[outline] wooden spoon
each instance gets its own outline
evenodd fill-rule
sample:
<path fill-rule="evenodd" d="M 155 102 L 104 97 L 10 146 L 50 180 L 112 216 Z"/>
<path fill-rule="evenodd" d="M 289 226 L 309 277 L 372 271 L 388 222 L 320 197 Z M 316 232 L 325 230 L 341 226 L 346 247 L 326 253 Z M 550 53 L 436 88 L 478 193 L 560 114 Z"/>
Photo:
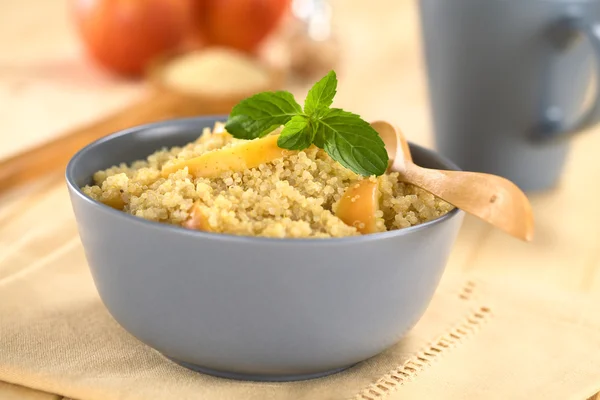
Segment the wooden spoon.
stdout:
<path fill-rule="evenodd" d="M 402 168 L 405 160 L 412 162 L 412 156 L 410 152 L 410 148 L 405 138 L 400 129 L 385 121 L 375 121 L 370 124 L 377 132 L 384 142 L 389 158 L 392 163 L 388 170 L 396 171 Z M 401 149 L 400 158 L 398 155 L 398 149 Z"/>
<path fill-rule="evenodd" d="M 429 192 L 458 208 L 479 218 L 513 236 L 525 241 L 532 241 L 534 233 L 534 224 L 532 208 L 525 194 L 512 182 L 504 178 L 494 175 L 482 173 L 461 171 L 448 171 L 423 168 L 413 163 L 408 145 L 401 131 L 385 121 L 377 121 L 370 124 L 380 134 L 392 161 L 391 170 L 399 173 L 402 181 L 412 184 Z"/>

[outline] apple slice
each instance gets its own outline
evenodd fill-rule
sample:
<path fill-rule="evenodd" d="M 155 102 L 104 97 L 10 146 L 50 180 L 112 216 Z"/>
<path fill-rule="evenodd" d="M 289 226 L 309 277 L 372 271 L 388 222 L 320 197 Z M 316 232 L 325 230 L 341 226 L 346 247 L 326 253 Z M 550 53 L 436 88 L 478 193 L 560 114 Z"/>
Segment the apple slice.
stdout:
<path fill-rule="evenodd" d="M 376 213 L 379 209 L 379 203 L 380 193 L 377 181 L 373 181 L 370 179 L 365 179 L 347 188 L 344 194 L 340 200 L 337 207 L 336 216 L 348 225 L 356 227 L 361 234 L 367 234 L 376 232 Z"/>
<path fill-rule="evenodd" d="M 199 230 L 208 232 L 213 231 L 209 224 L 208 218 L 201 208 L 199 202 L 195 202 L 191 209 L 189 218 L 183 223 L 183 226 L 189 229 Z"/>
<path fill-rule="evenodd" d="M 235 145 L 236 146 L 211 151 L 194 158 L 186 160 L 180 160 L 170 164 L 165 165 L 162 169 L 162 176 L 167 177 L 173 173 L 188 166 L 189 173 L 197 177 L 214 178 L 220 176 L 223 172 L 230 171 L 237 172 L 257 167 L 261 164 L 267 163 L 291 153 L 291 151 L 278 147 L 277 143 L 278 135 L 271 135 L 263 138 L 251 140 L 246 143 Z"/>
<path fill-rule="evenodd" d="M 123 210 L 125 206 L 125 202 L 124 201 L 120 195 L 116 195 L 110 197 L 106 199 L 102 199 L 101 202 L 106 205 L 115 209 L 119 210 Z"/>

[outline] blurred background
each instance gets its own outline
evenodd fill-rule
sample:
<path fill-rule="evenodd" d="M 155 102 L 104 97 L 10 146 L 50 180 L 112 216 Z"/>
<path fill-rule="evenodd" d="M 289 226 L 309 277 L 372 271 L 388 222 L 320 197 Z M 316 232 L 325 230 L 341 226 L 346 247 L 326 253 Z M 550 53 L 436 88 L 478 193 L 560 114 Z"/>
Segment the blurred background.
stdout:
<path fill-rule="evenodd" d="M 385 119 L 401 127 L 410 141 L 435 148 L 427 72 L 419 16 L 419 2 L 415 0 L 127 0 L 1 0 L 0 5 L 0 178 L 3 165 L 12 158 L 11 176 L 31 180 L 29 184 L 0 192 L 0 250 L 0 273 L 5 275 L 40 257 L 76 234 L 66 191 L 62 183 L 62 163 L 76 150 L 51 141 L 69 135 L 80 135 L 76 147 L 127 126 L 178 116 L 228 112 L 232 104 L 251 93 L 266 88 L 284 88 L 302 99 L 310 86 L 330 69 L 336 69 L 340 83 L 334 105 L 359 113 L 365 120 Z M 568 290 L 600 293 L 600 210 L 594 202 L 599 194 L 600 168 L 597 161 L 600 137 L 595 126 L 571 140 L 571 149 L 559 183 L 546 190 L 530 194 L 536 218 L 536 237 L 533 243 L 522 243 L 468 216 L 449 264 L 449 270 L 487 273 L 502 278 L 532 279 Z"/>
<path fill-rule="evenodd" d="M 144 74 L 152 59 L 177 52 L 218 47 L 243 52 L 243 56 L 257 58 L 282 69 L 286 76 L 281 86 L 302 97 L 310 85 L 330 69 L 335 68 L 340 78 L 340 89 L 335 104 L 355 110 L 365 118 L 389 118 L 402 123 L 411 138 L 429 131 L 423 106 L 424 95 L 417 39 L 416 11 L 413 2 L 385 0 L 372 4 L 363 1 L 283 0 L 233 0 L 221 1 L 153 0 L 141 1 L 5 0 L 0 3 L 0 29 L 5 39 L 0 41 L 0 115 L 4 125 L 2 136 L 10 135 L 15 140 L 3 140 L 0 150 L 0 157 L 4 157 L 62 133 L 79 125 L 95 121 L 146 97 L 152 88 Z M 185 12 L 195 4 L 200 10 Z"/>

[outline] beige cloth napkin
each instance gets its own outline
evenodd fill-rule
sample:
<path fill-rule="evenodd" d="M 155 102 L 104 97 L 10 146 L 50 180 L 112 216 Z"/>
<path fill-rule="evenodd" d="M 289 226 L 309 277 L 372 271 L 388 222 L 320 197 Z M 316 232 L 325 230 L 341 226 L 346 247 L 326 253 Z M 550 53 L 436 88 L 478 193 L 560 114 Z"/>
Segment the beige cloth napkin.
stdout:
<path fill-rule="evenodd" d="M 61 400 L 66 399 L 62 396 L 56 395 L 44 392 L 36 391 L 36 390 L 0 381 L 0 399 L 5 400 Z"/>
<path fill-rule="evenodd" d="M 392 399 L 585 399 L 600 391 L 600 314 L 591 300 L 570 295 L 549 295 L 539 288 L 507 282 L 492 284 L 481 279 L 445 277 L 425 315 L 405 339 L 390 349 L 339 374 L 309 381 L 286 383 L 261 383 L 236 381 L 216 378 L 189 371 L 166 360 L 163 356 L 139 342 L 118 326 L 102 305 L 94 288 L 79 242 L 74 240 L 47 259 L 0 281 L 0 380 L 81 400 L 216 399 L 356 399 L 369 400 Z"/>

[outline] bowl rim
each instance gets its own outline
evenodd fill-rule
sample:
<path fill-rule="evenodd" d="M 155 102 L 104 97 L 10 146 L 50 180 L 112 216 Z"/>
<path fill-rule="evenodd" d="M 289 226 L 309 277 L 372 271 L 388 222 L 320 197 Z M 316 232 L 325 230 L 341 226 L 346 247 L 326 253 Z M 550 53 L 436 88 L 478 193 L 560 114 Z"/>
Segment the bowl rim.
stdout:
<path fill-rule="evenodd" d="M 99 145 L 136 132 L 152 128 L 157 128 L 184 123 L 201 122 L 209 120 L 227 119 L 227 115 L 210 115 L 197 117 L 177 118 L 138 125 L 115 132 L 93 141 L 76 152 L 69 161 L 66 167 L 64 176 L 69 190 L 78 198 L 88 205 L 108 214 L 112 217 L 120 219 L 126 223 L 135 224 L 151 229 L 161 229 L 176 235 L 187 235 L 201 239 L 216 240 L 225 240 L 234 243 L 265 243 L 293 245 L 308 245 L 355 244 L 393 238 L 428 229 L 433 226 L 443 223 L 457 217 L 464 212 L 456 207 L 445 215 L 423 223 L 405 228 L 363 235 L 331 238 L 280 238 L 238 235 L 226 233 L 207 232 L 189 229 L 179 226 L 148 220 L 113 208 L 91 198 L 84 194 L 80 187 L 75 183 L 74 171 L 79 161 L 84 158 L 87 152 Z M 449 169 L 460 170 L 452 161 L 434 151 L 409 141 L 410 146 L 432 153 L 442 161 Z"/>

